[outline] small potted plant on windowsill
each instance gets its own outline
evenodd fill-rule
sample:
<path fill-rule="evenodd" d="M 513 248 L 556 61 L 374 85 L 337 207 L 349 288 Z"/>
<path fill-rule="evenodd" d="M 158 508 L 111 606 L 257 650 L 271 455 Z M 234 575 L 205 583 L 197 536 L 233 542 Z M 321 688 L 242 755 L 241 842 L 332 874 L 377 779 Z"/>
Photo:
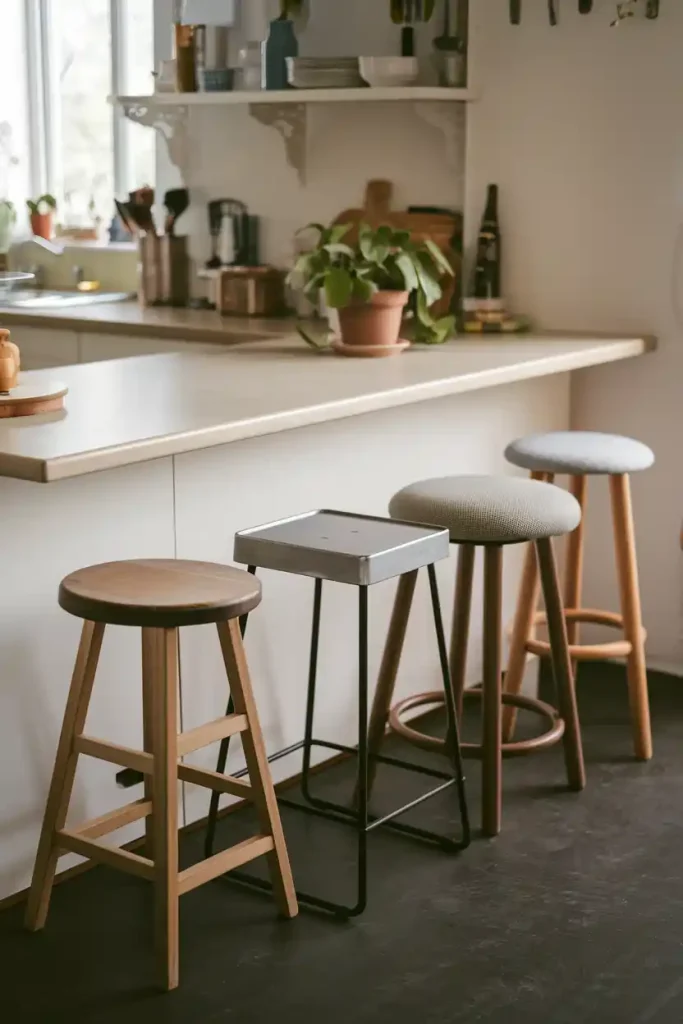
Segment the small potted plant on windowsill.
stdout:
<path fill-rule="evenodd" d="M 50 240 L 53 234 L 53 217 L 57 207 L 56 199 L 50 194 L 44 194 L 36 200 L 27 199 L 27 206 L 29 211 L 31 231 L 35 236 Z"/>
<path fill-rule="evenodd" d="M 445 275 L 453 276 L 453 269 L 442 252 L 431 240 L 413 241 L 409 232 L 384 225 L 375 229 L 363 224 L 359 228 L 356 245 L 350 245 L 345 241 L 351 230 L 351 225 L 334 225 L 330 227 L 314 224 L 305 229 L 319 232 L 317 246 L 299 257 L 289 277 L 289 285 L 315 300 L 322 288 L 327 306 L 339 311 L 341 341 L 334 345 L 347 354 L 365 355 L 391 355 L 399 351 L 404 317 L 412 320 L 410 332 L 414 341 L 431 344 L 443 343 L 454 331 L 454 316 L 435 318 L 429 310 L 442 298 L 441 281 Z M 323 339 L 300 325 L 299 331 L 305 341 L 318 348 L 325 347 L 333 340 L 329 332 Z"/>

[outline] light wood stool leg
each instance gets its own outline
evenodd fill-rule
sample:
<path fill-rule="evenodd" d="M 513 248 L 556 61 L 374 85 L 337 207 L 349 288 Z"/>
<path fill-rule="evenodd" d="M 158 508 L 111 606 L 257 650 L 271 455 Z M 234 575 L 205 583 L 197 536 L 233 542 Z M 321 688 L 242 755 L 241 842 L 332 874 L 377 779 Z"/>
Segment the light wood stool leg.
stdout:
<path fill-rule="evenodd" d="M 142 642 L 142 692 L 143 714 L 143 750 L 148 753 L 153 753 L 154 736 L 153 727 L 155 713 L 154 696 L 154 661 L 155 651 L 153 630 L 143 628 L 141 632 Z M 145 845 L 144 852 L 146 857 L 153 860 L 154 856 L 153 815 L 148 815 L 145 820 Z M 151 775 L 145 774 L 144 779 L 144 795 L 146 799 L 153 800 L 153 780 Z"/>
<path fill-rule="evenodd" d="M 288 918 L 294 918 L 298 912 L 298 907 L 287 849 L 258 715 L 253 693 L 238 620 L 232 620 L 217 626 L 225 665 L 236 713 L 246 715 L 248 728 L 242 735 L 243 747 L 256 807 L 264 834 L 272 836 L 274 847 L 267 857 L 276 903 L 281 913 Z"/>
<path fill-rule="evenodd" d="M 474 570 L 476 549 L 474 545 L 461 544 L 459 549 L 449 657 L 451 678 L 458 716 L 462 718 L 463 698 L 466 682 L 466 670 Z"/>
<path fill-rule="evenodd" d="M 629 475 L 610 476 L 610 485 L 616 558 L 625 638 L 631 645 L 631 651 L 627 659 L 629 697 L 635 754 L 640 760 L 649 760 L 653 753 L 651 731 L 647 676 L 645 658 L 642 620 Z"/>
<path fill-rule="evenodd" d="M 370 796 L 376 773 L 377 764 L 373 756 L 379 753 L 386 730 L 411 609 L 418 575 L 417 569 L 400 577 L 385 645 L 372 707 L 368 731 L 368 752 L 369 756 L 367 793 Z"/>
<path fill-rule="evenodd" d="M 501 546 L 492 545 L 485 547 L 484 586 L 483 689 L 482 712 L 482 827 L 484 834 L 491 837 L 500 833 L 502 809 L 502 767 L 501 734 L 502 718 L 501 649 L 502 611 L 502 580 L 503 550 Z"/>
<path fill-rule="evenodd" d="M 565 724 L 564 743 L 565 761 L 569 785 L 573 790 L 583 790 L 586 781 L 580 728 L 571 661 L 568 648 L 567 632 L 552 541 L 548 538 L 537 541 L 538 559 L 546 609 L 552 661 L 557 693 L 558 707 Z"/>
<path fill-rule="evenodd" d="M 177 716 L 178 688 L 177 629 L 143 629 L 143 649 L 147 648 L 147 657 L 143 666 L 143 693 L 153 692 L 152 744 L 154 757 L 152 781 L 153 803 L 152 827 L 155 856 L 154 867 L 155 901 L 155 933 L 159 976 L 164 988 L 170 991 L 179 985 L 179 903 L 178 880 L 178 787 Z"/>
<path fill-rule="evenodd" d="M 505 681 L 505 692 L 517 697 L 521 690 L 527 662 L 526 642 L 534 633 L 533 621 L 537 610 L 540 592 L 540 582 L 534 543 L 529 543 L 526 550 L 525 559 L 509 650 Z M 503 708 L 503 742 L 511 742 L 515 731 L 517 716 L 517 708 L 512 705 L 508 705 Z M 535 471 L 531 473 L 531 479 L 552 482 L 555 475 Z"/>
<path fill-rule="evenodd" d="M 55 843 L 55 833 L 64 827 L 72 792 L 78 756 L 74 749 L 74 737 L 83 731 L 95 677 L 105 625 L 86 621 L 83 627 L 63 721 L 39 843 L 25 918 L 26 927 L 32 930 L 40 930 L 46 921 L 59 851 Z"/>
<path fill-rule="evenodd" d="M 587 478 L 584 474 L 570 477 L 570 492 L 577 499 L 582 511 L 582 518 L 576 529 L 569 535 L 567 543 L 564 588 L 564 608 L 573 609 L 580 609 L 582 588 L 585 522 L 585 514 L 587 491 Z M 566 626 L 568 641 L 570 645 L 579 644 L 579 623 L 575 621 L 567 621 Z"/>

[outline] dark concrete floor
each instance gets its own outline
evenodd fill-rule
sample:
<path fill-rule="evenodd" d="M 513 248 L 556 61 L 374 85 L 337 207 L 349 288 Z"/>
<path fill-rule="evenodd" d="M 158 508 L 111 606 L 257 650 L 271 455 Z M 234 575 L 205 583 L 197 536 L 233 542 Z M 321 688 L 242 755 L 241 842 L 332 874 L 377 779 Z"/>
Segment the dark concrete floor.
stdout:
<path fill-rule="evenodd" d="M 564 790 L 561 750 L 506 763 L 504 832 L 495 842 L 476 838 L 469 851 L 456 857 L 393 835 L 373 834 L 371 849 L 371 905 L 363 918 L 346 924 L 306 912 L 293 922 L 277 921 L 268 899 L 219 880 L 188 895 L 181 902 L 181 989 L 161 996 L 153 990 L 151 886 L 100 867 L 55 889 L 48 926 L 40 936 L 21 931 L 21 906 L 0 913 L 0 1021 L 86 1024 L 197 1024 L 316 1020 L 325 1024 L 502 1022 L 506 1024 L 677 1024 L 683 1021 L 683 682 L 662 676 L 651 677 L 656 759 L 648 765 L 632 761 L 624 676 L 619 667 L 586 668 L 579 685 L 589 788 L 580 796 Z M 286 812 L 285 823 L 298 883 L 336 896 L 351 876 L 352 836 L 342 827 Z M 385 768 L 377 801 L 380 809 L 415 792 L 413 777 Z M 415 823 L 447 826 L 453 798 L 448 795 L 413 813 Z M 348 793 L 352 772 L 345 765 L 318 779 L 325 793 Z M 219 836 L 224 846 L 250 831 L 246 813 L 222 821 Z M 478 766 L 471 762 L 469 788 L 474 820 L 478 821 Z M 200 856 L 200 835 L 183 840 L 184 860 Z"/>

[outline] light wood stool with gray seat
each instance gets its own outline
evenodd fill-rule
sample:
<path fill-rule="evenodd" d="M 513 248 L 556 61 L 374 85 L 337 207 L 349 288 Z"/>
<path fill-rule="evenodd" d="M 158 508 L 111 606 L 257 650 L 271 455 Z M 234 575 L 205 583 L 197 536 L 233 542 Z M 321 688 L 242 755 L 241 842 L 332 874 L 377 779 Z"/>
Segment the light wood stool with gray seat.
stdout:
<path fill-rule="evenodd" d="M 564 585 L 564 609 L 571 655 L 574 661 L 626 658 L 634 749 L 637 759 L 648 760 L 653 756 L 645 652 L 646 632 L 642 624 L 630 482 L 630 474 L 651 468 L 655 456 L 649 447 L 628 437 L 593 432 L 567 431 L 528 436 L 509 444 L 505 454 L 509 462 L 531 471 L 532 479 L 553 482 L 557 474 L 569 474 L 570 490 L 582 508 L 582 520 L 569 538 Z M 588 476 L 609 476 L 617 573 L 621 599 L 621 613 L 581 607 L 585 514 Z M 536 627 L 545 622 L 545 615 L 537 612 L 539 592 L 536 560 L 531 546 L 527 555 L 512 633 L 505 691 L 513 695 L 520 691 L 528 651 L 541 656 L 548 654 L 548 644 L 534 636 Z M 579 623 L 593 623 L 623 630 L 624 639 L 606 644 L 580 645 L 579 640 Z M 511 740 L 515 725 L 515 709 L 512 705 L 505 709 L 504 737 Z"/>
<path fill-rule="evenodd" d="M 44 927 L 59 853 L 70 851 L 154 882 L 156 930 L 160 977 L 166 990 L 177 987 L 179 970 L 178 896 L 262 855 L 267 855 L 277 907 L 285 917 L 295 917 L 298 909 L 286 847 L 240 634 L 239 617 L 252 611 L 262 600 L 259 580 L 239 569 L 209 563 L 169 560 L 110 562 L 77 571 L 61 582 L 58 602 L 67 612 L 85 620 L 70 689 L 40 839 L 26 915 L 26 926 L 33 931 Z M 142 628 L 143 753 L 84 735 L 85 723 L 106 623 Z M 254 801 L 260 821 L 260 834 L 182 871 L 178 870 L 177 780 L 214 789 Z M 178 627 L 216 622 L 235 712 L 187 732 L 177 734 L 178 670 Z M 78 759 L 81 753 L 144 773 L 146 790 L 143 799 L 78 826 L 65 827 Z M 234 734 L 240 733 L 251 784 L 178 762 L 180 757 Z M 100 837 L 146 817 L 145 856 L 101 843 Z"/>
<path fill-rule="evenodd" d="M 393 518 L 437 525 L 448 529 L 451 542 L 460 544 L 450 657 L 451 679 L 460 708 L 465 696 L 482 700 L 482 742 L 461 744 L 464 756 L 482 759 L 482 826 L 484 834 L 492 837 L 500 832 L 502 808 L 502 756 L 524 755 L 563 741 L 569 787 L 578 791 L 586 785 L 578 717 L 572 681 L 566 634 L 551 538 L 574 531 L 582 515 L 577 501 L 561 489 L 542 483 L 507 477 L 465 476 L 425 480 L 407 487 L 392 497 L 389 509 Z M 503 547 L 531 540 L 537 549 L 547 609 L 559 710 L 539 700 L 521 695 L 502 695 L 501 659 Z M 441 750 L 445 741 L 404 722 L 403 715 L 416 708 L 444 703 L 443 691 L 418 694 L 390 708 L 415 586 L 403 577 L 398 590 L 370 720 L 369 745 L 371 755 L 376 755 L 382 744 L 388 722 L 392 731 L 425 750 Z M 484 548 L 484 605 L 483 688 L 464 690 L 475 552 L 478 545 Z M 548 722 L 547 732 L 535 738 L 503 744 L 501 734 L 503 702 L 535 712 Z"/>

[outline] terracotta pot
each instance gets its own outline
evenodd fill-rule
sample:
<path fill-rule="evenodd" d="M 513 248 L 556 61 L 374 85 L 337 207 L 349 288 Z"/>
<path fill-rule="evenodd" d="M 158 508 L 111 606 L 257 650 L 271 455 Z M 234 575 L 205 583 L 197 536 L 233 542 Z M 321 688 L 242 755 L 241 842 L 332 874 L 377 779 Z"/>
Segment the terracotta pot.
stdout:
<path fill-rule="evenodd" d="M 396 291 L 380 291 L 375 294 L 369 302 L 354 302 L 346 308 L 339 310 L 342 341 L 347 346 L 387 346 L 396 344 L 399 340 L 404 309 L 408 301 L 409 293 Z"/>
<path fill-rule="evenodd" d="M 32 213 L 30 216 L 30 224 L 33 235 L 48 240 L 52 239 L 53 229 L 53 215 L 51 211 L 46 213 Z"/>

